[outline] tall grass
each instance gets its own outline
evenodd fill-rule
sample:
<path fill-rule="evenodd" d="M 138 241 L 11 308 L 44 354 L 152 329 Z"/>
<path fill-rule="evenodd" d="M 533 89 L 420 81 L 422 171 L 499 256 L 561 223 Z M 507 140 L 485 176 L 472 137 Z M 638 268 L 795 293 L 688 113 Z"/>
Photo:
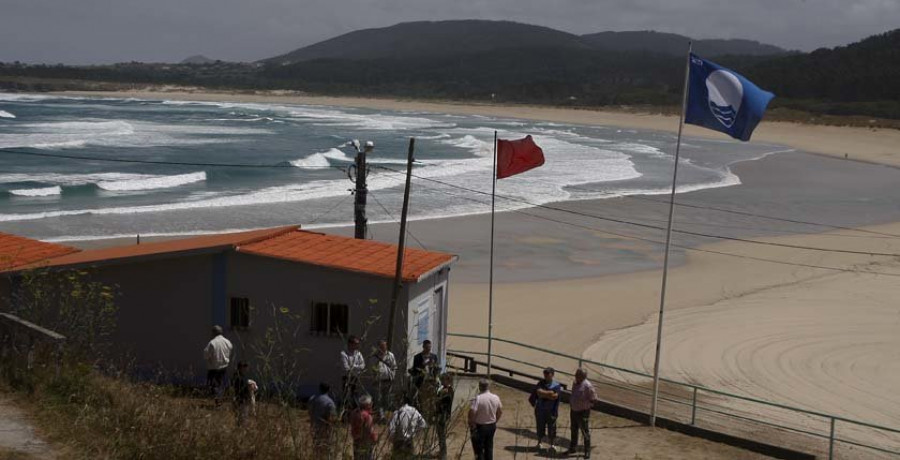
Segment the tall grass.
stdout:
<path fill-rule="evenodd" d="M 323 459 L 352 458 L 352 441 L 348 424 L 341 422 L 345 413 L 339 413 L 332 430 L 333 434 L 326 447 L 315 448 L 310 435 L 309 416 L 293 389 L 310 370 L 299 365 L 306 350 L 292 347 L 302 318 L 275 306 L 265 309 L 276 318 L 269 329 L 252 343 L 240 344 L 251 353 L 257 365 L 251 374 L 259 380 L 261 389 L 255 415 L 238 426 L 235 408 L 231 403 L 217 404 L 200 390 L 131 380 L 126 368 L 113 366 L 109 354 L 111 333 L 115 328 L 115 289 L 92 281 L 87 272 L 54 272 L 40 271 L 27 274 L 12 298 L 5 300 L 5 307 L 21 317 L 67 336 L 66 355 L 59 370 L 52 352 L 41 352 L 34 356 L 34 365 L 24 366 L 22 359 L 5 359 L 0 362 L 0 384 L 7 390 L 20 392 L 48 439 L 69 456 L 77 458 L 168 459 Z M 420 409 L 430 425 L 417 438 L 417 458 L 437 455 L 439 434 L 434 423 L 433 386 L 420 395 Z M 454 440 L 448 458 L 463 458 L 466 434 L 464 423 L 465 408 L 456 408 L 450 419 Z M 391 457 L 391 443 L 384 425 L 378 425 L 379 439 L 375 446 L 376 458 Z M 397 371 L 396 398 L 399 402 L 408 384 L 405 368 Z M 24 357 L 27 347 L 13 347 L 10 352 Z M 365 326 L 369 329 L 379 321 L 376 316 Z"/>

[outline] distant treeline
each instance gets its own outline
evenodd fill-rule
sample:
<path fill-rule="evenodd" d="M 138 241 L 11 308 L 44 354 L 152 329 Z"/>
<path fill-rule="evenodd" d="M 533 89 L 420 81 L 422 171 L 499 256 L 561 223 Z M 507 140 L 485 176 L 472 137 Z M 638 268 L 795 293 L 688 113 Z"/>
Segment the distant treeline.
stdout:
<path fill-rule="evenodd" d="M 237 90 L 265 90 L 284 89 L 331 95 L 385 96 L 527 103 L 573 106 L 647 105 L 678 105 L 682 88 L 684 58 L 647 52 L 619 52 L 591 49 L 530 47 L 489 51 L 453 56 L 386 58 L 368 60 L 318 59 L 284 65 L 274 62 L 251 64 L 219 62 L 200 64 L 156 64 L 130 63 L 102 66 L 63 66 L 0 64 L 0 84 L 7 89 L 26 90 L 72 89 L 72 82 L 109 82 L 133 85 L 178 85 Z M 899 29 L 848 46 L 780 56 L 724 56 L 715 59 L 721 64 L 733 68 L 777 95 L 772 105 L 802 110 L 816 114 L 853 115 L 900 119 L 900 33 Z"/>

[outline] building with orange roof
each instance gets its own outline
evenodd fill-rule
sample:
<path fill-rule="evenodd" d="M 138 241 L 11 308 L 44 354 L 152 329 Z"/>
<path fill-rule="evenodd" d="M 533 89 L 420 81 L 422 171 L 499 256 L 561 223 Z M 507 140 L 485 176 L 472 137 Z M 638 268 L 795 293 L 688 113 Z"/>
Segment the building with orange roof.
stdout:
<path fill-rule="evenodd" d="M 302 371 L 299 386 L 310 388 L 322 380 L 330 381 L 338 389 L 340 382 L 338 358 L 349 334 L 364 337 L 362 349 L 367 357 L 379 338 L 386 338 L 397 251 L 397 245 L 301 230 L 298 225 L 81 251 L 63 246 L 0 234 L 0 250 L 19 240 L 22 249 L 14 262 L 0 268 L 7 293 L 16 289 L 16 278 L 26 270 L 39 267 L 50 270 L 87 269 L 92 279 L 116 287 L 118 312 L 116 348 L 134 361 L 137 372 L 155 376 L 166 375 L 175 380 L 199 382 L 206 376 L 202 352 L 213 325 L 221 325 L 236 348 L 233 360 L 247 360 L 253 368 L 287 373 L 286 365 Z M 409 362 L 427 338 L 439 356 L 445 356 L 449 272 L 456 255 L 406 248 L 393 347 L 399 363 Z M 269 360 L 278 355 L 276 366 Z"/>

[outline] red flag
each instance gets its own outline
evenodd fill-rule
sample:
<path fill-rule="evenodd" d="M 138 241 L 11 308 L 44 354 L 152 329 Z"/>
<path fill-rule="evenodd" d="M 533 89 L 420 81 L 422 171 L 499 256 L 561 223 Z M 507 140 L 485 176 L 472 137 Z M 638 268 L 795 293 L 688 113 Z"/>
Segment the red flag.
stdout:
<path fill-rule="evenodd" d="M 497 140 L 497 179 L 500 179 L 512 176 L 540 166 L 544 164 L 544 157 L 543 152 L 540 147 L 535 144 L 531 136 L 529 135 L 524 138 L 517 140 Z"/>

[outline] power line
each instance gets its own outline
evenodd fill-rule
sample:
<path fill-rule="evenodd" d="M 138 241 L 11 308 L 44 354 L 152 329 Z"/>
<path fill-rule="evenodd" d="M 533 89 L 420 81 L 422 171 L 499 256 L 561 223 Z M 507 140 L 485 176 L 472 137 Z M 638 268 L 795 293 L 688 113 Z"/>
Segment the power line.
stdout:
<path fill-rule="evenodd" d="M 14 149 L 0 148 L 0 153 L 39 157 L 63 159 L 123 163 L 184 166 L 211 167 L 246 168 L 295 168 L 290 163 L 270 164 L 236 163 L 219 163 L 189 162 L 154 160 L 149 160 L 114 158 L 79 155 L 67 155 L 44 152 L 36 152 Z M 333 169 L 344 170 L 342 166 L 329 165 L 327 166 L 304 166 L 303 169 Z"/>
<path fill-rule="evenodd" d="M 743 238 L 709 234 L 684 230 L 673 230 L 673 232 L 693 236 L 761 245 L 803 250 L 861 255 L 879 256 L 900 257 L 900 254 L 827 248 L 752 240 Z M 531 202 L 523 199 L 498 194 L 497 197 L 539 208 L 557 211 L 590 218 L 655 230 L 666 230 L 663 227 L 615 218 L 606 217 L 578 211 L 541 204 Z M 490 196 L 490 193 L 457 185 L 431 178 L 420 176 L 413 174 L 418 179 L 436 183 L 449 187 L 455 188 L 478 194 Z M 400 174 L 400 171 L 384 166 L 376 165 L 376 167 Z"/>
<path fill-rule="evenodd" d="M 390 218 L 393 221 L 397 222 L 398 220 L 393 217 L 393 216 L 374 194 L 370 190 L 370 195 L 373 199 Z M 412 233 L 411 229 L 407 228 L 407 234 L 414 239 L 421 248 L 425 250 L 428 250 L 426 246 Z"/>
<path fill-rule="evenodd" d="M 351 195 L 347 194 L 336 203 L 336 204 L 329 208 L 324 212 L 320 214 L 311 221 L 308 225 L 312 225 L 332 212 L 340 206 L 346 202 L 346 201 Z"/>
<path fill-rule="evenodd" d="M 209 163 L 164 161 L 96 157 L 79 155 L 66 155 L 41 152 L 31 152 L 13 149 L 0 149 L 0 153 L 7 153 L 21 155 L 76 160 L 98 161 L 141 164 L 213 167 L 264 168 L 285 168 L 294 167 L 284 164 Z M 754 240 L 682 230 L 672 230 L 677 233 L 694 236 L 753 244 L 788 248 L 802 250 L 862 255 L 898 257 L 900 254 L 836 249 L 807 246 Z M 547 205 L 539 204 L 516 198 L 502 195 L 496 195 L 501 198 L 535 207 L 557 211 L 606 221 L 656 230 L 665 230 L 661 227 L 622 219 L 606 217 Z M 486 192 L 460 186 L 446 182 L 413 174 L 418 179 L 428 181 L 478 194 L 490 195 Z M 870 232 L 884 236 L 898 236 L 890 234 L 829 225 L 788 219 L 783 219 L 784 221 L 866 232 Z M 750 216 L 767 218 L 778 220 L 782 219 L 725 209 L 708 207 L 700 207 Z M 340 166 L 328 165 L 330 166 L 312 166 L 308 169 L 334 169 L 343 170 Z M 400 174 L 401 171 L 382 165 L 371 166 Z"/>
<path fill-rule="evenodd" d="M 673 244 L 674 247 L 687 251 L 706 253 L 782 265 L 826 270 L 847 273 L 876 275 L 900 277 L 900 274 L 863 270 L 858 270 L 838 267 L 801 263 L 784 261 L 780 260 L 714 250 Z M 614 236 L 622 238 L 652 243 L 660 245 L 665 244 L 658 240 L 615 232 L 601 228 L 570 222 L 530 213 L 520 210 L 509 210 L 512 212 L 534 218 Z M 487 202 L 442 190 L 435 187 L 423 186 L 437 192 L 464 199 L 487 206 Z"/>
<path fill-rule="evenodd" d="M 705 210 L 710 210 L 719 212 L 782 222 L 805 225 L 816 226 L 838 230 L 844 230 L 875 235 L 883 237 L 900 238 L 900 235 L 889 233 L 843 226 L 818 222 L 807 221 L 778 217 L 755 213 L 711 206 L 697 205 L 676 202 L 676 206 L 690 208 Z M 662 204 L 668 205 L 668 203 L 661 200 L 657 200 L 652 198 L 639 196 L 628 196 L 631 198 Z M 844 236 L 853 236 L 851 235 L 841 235 Z"/>
<path fill-rule="evenodd" d="M 290 168 L 295 167 L 289 163 L 269 164 L 188 162 L 113 158 L 81 155 L 68 155 L 43 152 L 37 152 L 8 148 L 2 148 L 0 152 L 18 155 L 64 159 L 122 163 L 183 166 L 241 168 Z M 771 216 L 762 214 L 704 205 L 695 205 L 681 202 L 675 206 L 713 211 L 783 222 L 857 232 L 885 237 L 898 238 L 900 235 L 837 225 Z M 657 199 L 630 194 L 629 198 L 661 204 L 668 204 Z M 321 166 L 303 166 L 303 169 L 331 169 L 344 170 L 346 167 L 333 165 Z M 700 225 L 727 228 L 737 228 L 731 225 L 708 223 L 688 222 L 687 225 Z M 383 166 L 375 166 L 395 172 L 399 171 Z M 596 193 L 605 193 L 605 191 L 586 189 Z M 711 238 L 719 238 L 720 236 L 702 235 Z M 454 185 L 439 181 L 434 181 L 449 186 Z M 650 221 L 662 221 L 658 219 L 643 219 Z M 513 200 L 513 198 L 500 196 L 505 199 Z M 474 190 L 469 191 L 480 193 L 487 193 Z M 533 203 L 527 203 L 533 206 L 541 206 Z M 416 176 L 421 179 L 428 180 L 427 178 Z M 681 234 L 685 231 L 675 230 Z M 849 237 L 854 235 L 840 235 Z"/>

